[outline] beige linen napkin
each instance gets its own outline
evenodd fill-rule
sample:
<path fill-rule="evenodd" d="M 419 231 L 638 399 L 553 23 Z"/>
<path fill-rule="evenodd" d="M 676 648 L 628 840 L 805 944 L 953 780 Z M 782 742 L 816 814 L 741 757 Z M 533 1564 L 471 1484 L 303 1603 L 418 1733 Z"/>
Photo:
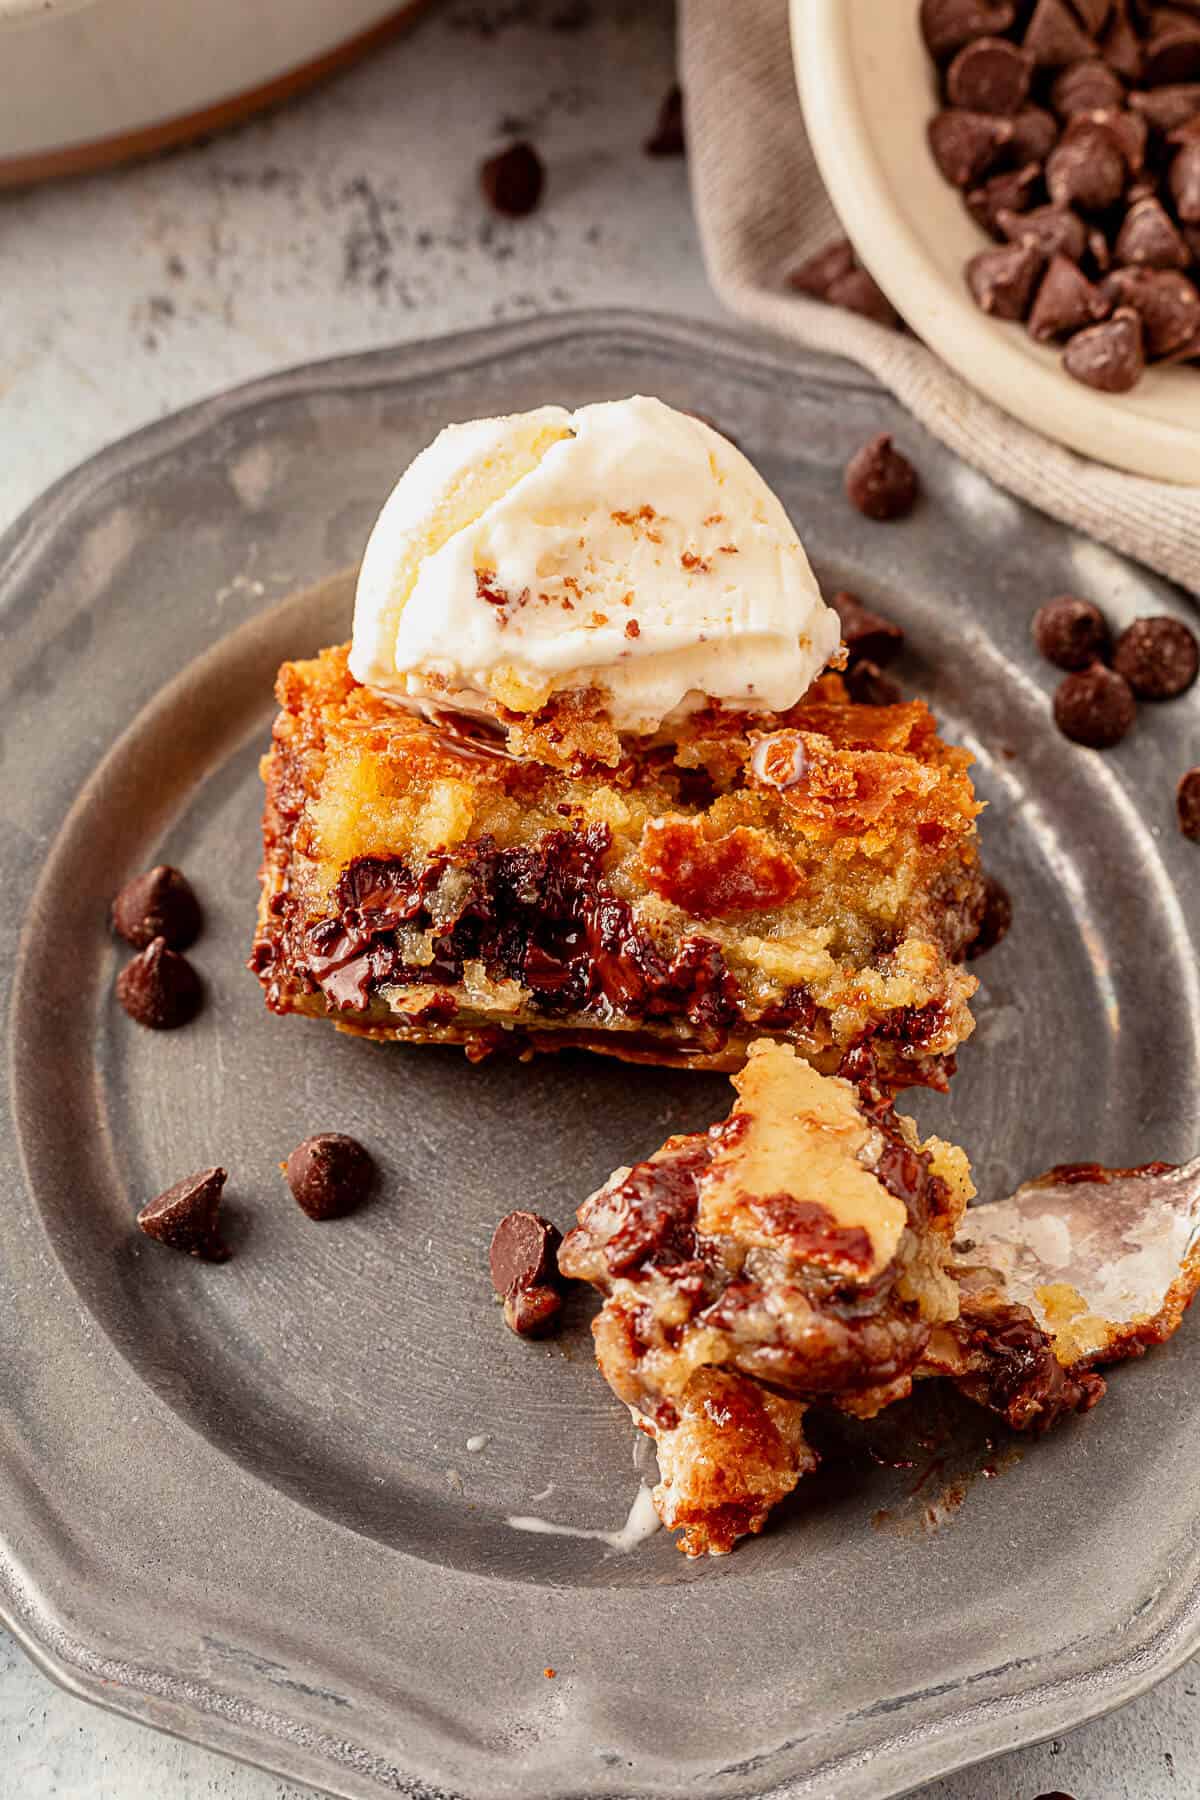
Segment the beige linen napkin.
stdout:
<path fill-rule="evenodd" d="M 1080 457 L 1016 421 L 974 391 L 914 338 L 788 291 L 782 278 L 787 267 L 842 235 L 807 142 L 794 79 L 788 27 L 788 0 L 680 0 L 681 76 L 686 97 L 688 150 L 694 198 L 708 270 L 720 298 L 738 316 L 804 345 L 849 357 L 874 373 L 926 427 L 967 461 L 1013 493 L 1200 594 L 1200 491 L 1128 475 Z"/>

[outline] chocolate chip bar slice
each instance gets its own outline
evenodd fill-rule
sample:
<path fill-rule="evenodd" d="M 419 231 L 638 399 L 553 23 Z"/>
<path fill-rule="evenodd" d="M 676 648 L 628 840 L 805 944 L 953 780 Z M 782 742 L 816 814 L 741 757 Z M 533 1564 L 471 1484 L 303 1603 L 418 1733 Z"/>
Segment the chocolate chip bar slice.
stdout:
<path fill-rule="evenodd" d="M 739 1094 L 729 1118 L 705 1132 L 672 1138 L 650 1160 L 616 1174 L 583 1205 L 558 1257 L 563 1274 L 594 1283 L 606 1297 L 593 1328 L 600 1372 L 657 1446 L 661 1478 L 653 1493 L 657 1511 L 688 1556 L 727 1553 L 741 1536 L 761 1530 L 769 1511 L 816 1462 L 802 1432 L 806 1407 L 821 1401 L 866 1418 L 907 1393 L 936 1328 L 958 1320 L 960 1291 L 948 1271 L 953 1239 L 972 1188 L 964 1153 L 932 1137 L 922 1145 L 913 1126 L 876 1087 L 868 1058 L 858 1051 L 849 1061 L 869 1082 L 820 1075 L 787 1045 L 759 1040 L 733 1083 Z"/>
<path fill-rule="evenodd" d="M 579 1045 L 636 1060 L 709 1069 L 739 1068 L 753 1038 L 781 1038 L 821 1070 L 833 1070 L 852 1046 L 871 1043 L 882 1083 L 944 1085 L 958 1046 L 973 1028 L 968 1002 L 976 984 L 961 962 L 980 925 L 984 898 L 967 753 L 943 743 L 924 704 L 852 705 L 838 676 L 823 676 L 800 704 L 779 715 L 711 709 L 690 715 L 669 743 L 628 739 L 616 763 L 590 756 L 587 721 L 542 721 L 536 741 L 446 714 L 428 717 L 386 700 L 350 676 L 344 648 L 281 669 L 273 744 L 262 768 L 267 789 L 261 900 L 252 962 L 273 1011 L 331 1018 L 340 1028 L 377 1038 L 462 1045 L 474 1060 L 502 1047 L 522 1054 Z"/>

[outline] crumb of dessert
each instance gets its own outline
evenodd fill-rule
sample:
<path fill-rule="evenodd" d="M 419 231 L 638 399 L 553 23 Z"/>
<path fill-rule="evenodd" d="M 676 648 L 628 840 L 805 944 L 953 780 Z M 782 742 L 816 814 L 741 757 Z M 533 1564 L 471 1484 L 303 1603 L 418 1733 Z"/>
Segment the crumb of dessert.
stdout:
<path fill-rule="evenodd" d="M 686 150 L 684 123 L 684 100 L 681 86 L 676 83 L 668 90 L 661 103 L 654 130 L 644 143 L 645 154 L 654 157 L 683 156 Z"/>
<path fill-rule="evenodd" d="M 184 956 L 169 948 L 164 937 L 158 936 L 119 973 L 116 984 L 117 997 L 124 1010 L 136 1022 L 154 1031 L 174 1029 L 189 1023 L 199 1011 L 203 1000 L 203 988 L 196 971 Z"/>
<path fill-rule="evenodd" d="M 505 1216 L 496 1226 L 489 1249 L 489 1268 L 494 1290 L 503 1301 L 505 1322 L 517 1336 L 536 1337 L 546 1335 L 556 1324 L 563 1304 L 557 1257 L 562 1236 L 551 1222 L 530 1211 L 518 1209 Z"/>
<path fill-rule="evenodd" d="M 1034 615 L 1032 631 L 1037 648 L 1045 659 L 1063 670 L 1078 671 L 1088 668 L 1093 662 L 1107 660 L 1111 645 L 1109 628 L 1101 610 L 1092 602 L 1073 595 L 1060 595 L 1044 604 Z"/>
<path fill-rule="evenodd" d="M 915 468 L 894 446 L 890 434 L 881 433 L 856 452 L 847 465 L 845 473 L 845 489 L 850 502 L 865 516 L 878 522 L 888 522 L 909 516 L 921 489 Z"/>
<path fill-rule="evenodd" d="M 820 1399 L 867 1417 L 907 1392 L 935 1327 L 958 1317 L 958 1288 L 946 1270 L 952 1242 L 972 1187 L 963 1153 L 933 1137 L 924 1143 L 875 1085 L 868 1057 L 847 1059 L 864 1083 L 819 1075 L 787 1046 L 763 1041 L 751 1045 L 731 1116 L 708 1131 L 671 1139 L 648 1161 L 618 1172 L 583 1205 L 558 1257 L 564 1274 L 596 1284 L 605 1300 L 593 1327 L 598 1362 L 608 1384 L 660 1446 L 660 1481 L 653 1498 L 663 1522 L 682 1529 L 681 1547 L 690 1555 L 726 1552 L 739 1535 L 760 1530 L 769 1510 L 816 1461 L 801 1430 L 805 1406 Z"/>
<path fill-rule="evenodd" d="M 138 950 L 144 949 L 157 937 L 161 937 L 170 949 L 177 951 L 187 949 L 199 934 L 202 924 L 202 913 L 193 888 L 181 871 L 169 865 L 158 865 L 132 879 L 122 887 L 112 903 L 112 924 L 117 933 Z"/>
<path fill-rule="evenodd" d="M 219 1212 L 227 1173 L 222 1167 L 212 1167 L 184 1178 L 144 1205 L 137 1214 L 137 1224 L 144 1234 L 168 1247 L 207 1261 L 220 1262 L 228 1259 L 230 1252 L 220 1239 Z"/>
<path fill-rule="evenodd" d="M 374 1182 L 375 1170 L 373 1159 L 363 1145 L 353 1137 L 339 1133 L 322 1133 L 310 1137 L 297 1146 L 280 1165 L 293 1198 L 310 1219 L 322 1221 L 346 1216 L 365 1200 Z"/>
<path fill-rule="evenodd" d="M 1005 885 L 991 873 L 985 875 L 979 926 L 967 954 L 969 960 L 973 960 L 996 947 L 1008 933 L 1012 923 L 1013 905 L 1011 895 Z"/>
<path fill-rule="evenodd" d="M 533 144 L 518 140 L 481 164 L 479 174 L 481 188 L 485 198 L 495 211 L 507 217 L 523 217 L 533 212 L 539 204 L 544 187 L 545 173 L 543 162 Z"/>
<path fill-rule="evenodd" d="M 1096 662 L 1085 670 L 1065 676 L 1055 693 L 1053 707 L 1055 723 L 1063 734 L 1074 742 L 1096 749 L 1110 748 L 1122 740 L 1133 726 L 1136 716 L 1136 701 L 1128 683 L 1122 675 Z"/>
<path fill-rule="evenodd" d="M 1137 619 L 1117 638 L 1111 666 L 1128 682 L 1138 700 L 1163 701 L 1177 697 L 1193 685 L 1200 670 L 1200 648 L 1195 633 L 1182 621 L 1165 615 Z"/>
<path fill-rule="evenodd" d="M 340 1027 L 375 1037 L 462 1044 L 475 1057 L 506 1046 L 522 1053 L 579 1044 L 629 1058 L 703 1068 L 738 1067 L 752 1037 L 780 1035 L 820 1067 L 833 1070 L 852 1043 L 872 1039 L 889 1083 L 941 1082 L 972 1025 L 967 1003 L 976 984 L 960 963 L 978 926 L 982 891 L 968 753 L 942 743 L 925 705 L 850 706 L 839 677 L 825 677 L 799 705 L 768 719 L 717 707 L 689 715 L 670 742 L 626 743 L 617 767 L 596 761 L 577 737 L 567 769 L 515 754 L 509 741 L 468 720 L 428 720 L 353 680 L 342 648 L 282 669 L 272 747 L 263 767 L 267 790 L 262 893 L 253 962 L 273 1011 L 331 1017 Z"/>
<path fill-rule="evenodd" d="M 1180 778 L 1176 792 L 1176 804 L 1179 827 L 1185 837 L 1200 842 L 1200 767 L 1193 767 Z"/>

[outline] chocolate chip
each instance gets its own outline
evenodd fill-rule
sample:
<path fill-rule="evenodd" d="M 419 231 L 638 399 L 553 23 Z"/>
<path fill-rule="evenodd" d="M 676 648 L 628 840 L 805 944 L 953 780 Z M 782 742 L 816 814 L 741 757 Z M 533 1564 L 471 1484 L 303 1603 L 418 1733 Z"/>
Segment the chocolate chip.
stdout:
<path fill-rule="evenodd" d="M 1060 255 L 1053 258 L 1039 287 L 1028 320 L 1028 332 L 1036 341 L 1045 342 L 1105 318 L 1110 310 L 1110 302 L 1084 275 L 1077 264 Z"/>
<path fill-rule="evenodd" d="M 1169 700 L 1181 694 L 1195 682 L 1200 664 L 1200 647 L 1192 630 L 1180 620 L 1165 615 L 1137 619 L 1117 639 L 1112 661 L 1114 669 L 1123 676 L 1139 699 L 1151 701 Z"/>
<path fill-rule="evenodd" d="M 158 936 L 119 973 L 116 984 L 117 998 L 127 1014 L 139 1024 L 155 1030 L 170 1030 L 188 1023 L 201 1008 L 203 992 L 199 977 L 187 959 L 169 948 L 164 937 Z"/>
<path fill-rule="evenodd" d="M 1063 366 L 1070 375 L 1081 383 L 1105 392 L 1124 393 L 1135 387 L 1144 370 L 1141 321 L 1137 313 L 1126 307 L 1119 307 L 1109 320 L 1077 332 L 1068 344 L 1063 356 Z"/>
<path fill-rule="evenodd" d="M 1007 934 L 1012 924 L 1013 906 L 1011 897 L 1005 886 L 994 876 L 985 873 L 983 895 L 978 928 L 966 954 L 970 961 L 992 950 Z"/>
<path fill-rule="evenodd" d="M 998 213 L 997 221 L 1004 236 L 1012 242 L 1032 241 L 1047 259 L 1061 253 L 1076 263 L 1082 258 L 1086 245 L 1086 233 L 1082 220 L 1066 206 L 1044 205 L 1023 214 Z"/>
<path fill-rule="evenodd" d="M 1037 163 L 1029 163 L 1019 169 L 1003 172 L 991 178 L 980 188 L 970 190 L 965 196 L 966 207 L 982 228 L 995 238 L 1003 240 L 1004 234 L 999 224 L 1000 214 L 1018 214 L 1024 212 L 1037 192 L 1041 181 L 1041 169 Z"/>
<path fill-rule="evenodd" d="M 1012 140 L 1014 127 L 1011 120 L 958 109 L 948 109 L 935 114 L 928 123 L 927 136 L 931 152 L 943 177 L 953 185 L 964 188 L 975 185 L 994 165 L 1000 153 Z"/>
<path fill-rule="evenodd" d="M 1136 702 L 1128 684 L 1122 676 L 1098 663 L 1086 670 L 1066 675 L 1055 693 L 1053 707 L 1055 722 L 1061 732 L 1072 741 L 1097 749 L 1108 748 L 1119 742 L 1132 727 L 1136 716 Z"/>
<path fill-rule="evenodd" d="M 1037 648 L 1049 662 L 1065 670 L 1078 671 L 1107 656 L 1111 639 L 1107 623 L 1099 608 L 1091 602 L 1072 595 L 1061 595 L 1044 604 L 1033 617 L 1032 632 Z"/>
<path fill-rule="evenodd" d="M 1127 179 L 1127 161 L 1109 129 L 1084 117 L 1076 120 L 1048 157 L 1044 174 L 1051 201 L 1057 204 L 1076 206 L 1085 211 L 1100 211 L 1112 206 L 1121 198 Z"/>
<path fill-rule="evenodd" d="M 919 479 L 913 465 L 895 448 L 890 434 L 884 433 L 874 438 L 852 456 L 845 470 L 845 490 L 852 504 L 867 517 L 880 522 L 892 521 L 907 516 L 913 509 L 919 490 Z"/>
<path fill-rule="evenodd" d="M 137 1215 L 137 1224 L 143 1233 L 168 1247 L 208 1261 L 225 1261 L 230 1253 L 219 1237 L 219 1210 L 227 1173 L 222 1167 L 213 1167 L 184 1178 L 144 1205 Z"/>
<path fill-rule="evenodd" d="M 1107 131 L 1120 152 L 1131 175 L 1141 171 L 1144 165 L 1149 129 L 1145 120 L 1140 114 L 1121 108 L 1104 108 L 1074 116 L 1064 134 L 1064 140 L 1069 141 L 1081 135 L 1089 124 Z"/>
<path fill-rule="evenodd" d="M 1076 20 L 1063 0 L 1038 0 L 1023 39 L 1023 46 L 1039 66 L 1060 67 L 1085 59 L 1095 51 L 1093 41 Z"/>
<path fill-rule="evenodd" d="M 999 319 L 1018 320 L 1026 316 L 1044 261 L 1042 254 L 1033 239 L 1025 239 L 995 249 L 982 251 L 970 258 L 966 266 L 966 282 L 979 308 Z"/>
<path fill-rule="evenodd" d="M 1101 39 L 1101 50 L 1106 62 L 1127 81 L 1136 82 L 1141 76 L 1143 59 L 1141 43 L 1122 4 L 1118 6 Z"/>
<path fill-rule="evenodd" d="M 1147 92 L 1137 91 L 1129 94 L 1128 105 L 1164 134 L 1169 133 L 1200 113 L 1200 82 L 1162 87 Z"/>
<path fill-rule="evenodd" d="M 155 937 L 162 937 L 172 950 L 186 949 L 199 934 L 202 922 L 201 910 L 191 885 L 179 870 L 169 865 L 158 865 L 126 882 L 114 900 L 112 906 L 112 924 L 118 934 L 137 949 L 145 948 Z"/>
<path fill-rule="evenodd" d="M 1015 6 L 1009 0 L 944 0 L 921 0 L 920 26 L 928 51 L 937 61 L 942 61 L 976 38 L 1006 33 L 1015 22 Z"/>
<path fill-rule="evenodd" d="M 1071 5 L 1087 32 L 1094 37 L 1098 35 L 1108 20 L 1112 7 L 1112 0 L 1071 0 Z"/>
<path fill-rule="evenodd" d="M 538 1336 L 552 1325 L 563 1303 L 558 1288 L 557 1251 L 562 1238 L 553 1223 L 530 1211 L 517 1210 L 503 1217 L 495 1229 L 489 1251 L 489 1268 L 494 1289 L 505 1301 L 505 1319 L 513 1331 L 522 1336 Z"/>
<path fill-rule="evenodd" d="M 520 140 L 482 163 L 479 172 L 480 184 L 485 198 L 495 211 L 505 216 L 520 217 L 532 213 L 539 204 L 544 184 L 544 167 L 538 152 L 530 143 Z"/>
<path fill-rule="evenodd" d="M 660 107 L 654 131 L 644 144 L 645 154 L 655 157 L 678 156 L 685 154 L 683 99 L 682 88 L 676 83 L 665 95 Z"/>
<path fill-rule="evenodd" d="M 1200 843 L 1200 765 L 1190 769 L 1181 777 L 1177 787 L 1176 796 L 1177 813 L 1180 830 L 1188 838 Z"/>
<path fill-rule="evenodd" d="M 366 1197 L 374 1181 L 375 1167 L 369 1152 L 355 1138 L 339 1133 L 322 1133 L 309 1138 L 296 1147 L 281 1166 L 294 1199 L 310 1219 L 321 1221 L 343 1217 L 359 1206 Z"/>
<path fill-rule="evenodd" d="M 1024 106 L 1011 120 L 1012 133 L 1008 146 L 1008 153 L 1012 159 L 1021 164 L 1028 162 L 1043 163 L 1059 137 L 1059 127 L 1053 115 L 1042 107 Z"/>
<path fill-rule="evenodd" d="M 1142 79 L 1149 88 L 1190 83 L 1200 78 L 1200 22 L 1185 21 L 1171 24 L 1156 34 L 1144 49 Z"/>
<path fill-rule="evenodd" d="M 859 314 L 883 326 L 895 329 L 900 323 L 899 315 L 868 272 L 860 267 L 832 280 L 825 296 L 827 303 Z"/>
<path fill-rule="evenodd" d="M 826 299 L 831 284 L 840 277 L 850 273 L 856 265 L 855 253 L 848 239 L 841 239 L 831 244 L 790 270 L 785 278 L 789 286 L 796 290 L 822 300 Z"/>
<path fill-rule="evenodd" d="M 1121 268 L 1106 276 L 1101 284 L 1102 291 L 1120 308 L 1134 311 L 1142 321 L 1145 354 L 1153 359 L 1171 356 L 1187 346 L 1200 330 L 1200 290 L 1181 272 L 1138 268 Z"/>
<path fill-rule="evenodd" d="M 1200 142 L 1185 143 L 1177 152 L 1170 166 L 1168 182 L 1179 218 L 1189 224 L 1200 222 Z"/>
<path fill-rule="evenodd" d="M 1051 103 L 1056 113 L 1064 117 L 1103 108 L 1120 107 L 1125 91 L 1124 84 L 1118 74 L 1101 59 L 1093 57 L 1067 66 L 1056 76 L 1051 89 Z"/>
<path fill-rule="evenodd" d="M 950 65 L 946 79 L 946 91 L 952 106 L 979 113 L 1012 116 L 1023 106 L 1028 95 L 1033 66 L 1032 58 L 1005 38 L 992 36 L 974 40 L 961 48 Z"/>
<path fill-rule="evenodd" d="M 896 623 L 863 605 L 856 595 L 845 591 L 833 593 L 832 604 L 839 617 L 842 638 L 852 661 L 865 657 L 877 665 L 889 663 L 900 653 L 904 644 L 904 632 Z"/>
<path fill-rule="evenodd" d="M 861 658 L 851 663 L 843 678 L 851 700 L 855 704 L 869 706 L 888 706 L 900 704 L 903 699 L 903 692 L 897 683 L 882 671 L 875 662 L 866 658 Z"/>
<path fill-rule="evenodd" d="M 1119 263 L 1163 269 L 1181 269 L 1186 267 L 1191 259 L 1183 238 L 1156 197 L 1149 196 L 1139 199 L 1132 205 L 1123 222 L 1114 244 L 1114 252 Z"/>

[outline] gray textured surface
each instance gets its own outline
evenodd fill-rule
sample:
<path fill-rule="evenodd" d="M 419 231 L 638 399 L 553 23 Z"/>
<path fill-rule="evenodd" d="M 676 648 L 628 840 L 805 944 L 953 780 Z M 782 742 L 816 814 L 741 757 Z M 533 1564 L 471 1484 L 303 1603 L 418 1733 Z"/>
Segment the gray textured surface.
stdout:
<path fill-rule="evenodd" d="M 269 123 L 139 172 L 0 202 L 0 243 L 7 273 L 0 513 L 6 518 L 63 468 L 118 431 L 241 376 L 311 355 L 584 301 L 631 299 L 694 313 L 713 312 L 698 265 L 680 165 L 645 163 L 637 146 L 671 68 L 666 17 L 646 7 L 601 8 L 599 22 L 572 32 L 550 26 L 570 8 L 452 5 L 367 69 Z M 15 1795 L 213 1795 L 240 1800 L 299 1791 L 89 1709 L 53 1690 L 12 1652 L 0 1677 L 0 1792 Z M 1086 1800 L 1199 1792 L 1200 1746 L 1192 1674 L 1184 1669 L 1156 1694 L 1066 1740 L 928 1789 L 930 1800 L 990 1800 L 1063 1788 Z M 524 226 L 490 228 L 475 202 L 473 164 L 504 112 L 531 118 L 552 166 L 548 210 Z M 280 592 L 274 569 L 232 569 L 240 594 Z"/>

